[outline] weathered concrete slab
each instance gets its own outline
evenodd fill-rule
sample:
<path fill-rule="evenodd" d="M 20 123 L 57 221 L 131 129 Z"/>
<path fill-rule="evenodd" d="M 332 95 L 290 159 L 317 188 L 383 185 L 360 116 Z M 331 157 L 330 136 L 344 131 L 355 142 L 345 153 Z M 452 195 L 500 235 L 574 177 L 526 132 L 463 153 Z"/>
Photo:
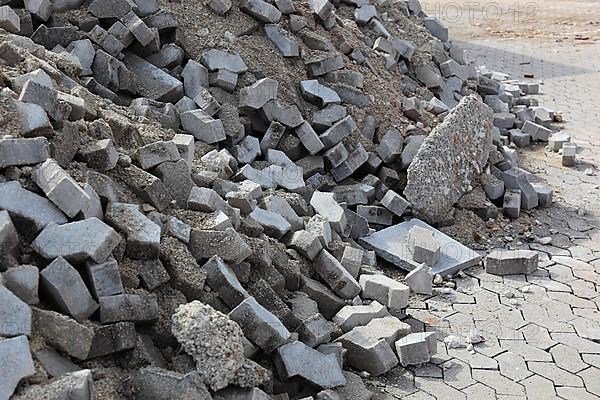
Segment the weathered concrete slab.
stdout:
<path fill-rule="evenodd" d="M 424 141 L 408 169 L 408 183 L 404 193 L 416 213 L 423 216 L 429 223 L 439 222 L 446 217 L 447 211 L 466 193 L 472 189 L 472 183 L 481 173 L 486 163 L 492 143 L 491 131 L 493 115 L 491 108 L 481 102 L 474 96 L 468 96 L 463 99 L 444 120 Z"/>
<path fill-rule="evenodd" d="M 440 273 L 444 276 L 478 264 L 482 257 L 475 251 L 465 246 L 439 231 L 424 222 L 417 219 L 413 219 L 377 232 L 371 235 L 360 238 L 359 242 L 366 247 L 375 251 L 379 256 L 392 263 L 408 271 L 410 271 L 419 266 L 420 264 L 413 260 L 412 253 L 410 253 L 406 239 L 409 232 L 414 226 L 418 226 L 426 228 L 432 231 L 434 237 L 438 242 L 440 246 L 440 254 L 438 262 L 432 267 L 434 274 Z"/>

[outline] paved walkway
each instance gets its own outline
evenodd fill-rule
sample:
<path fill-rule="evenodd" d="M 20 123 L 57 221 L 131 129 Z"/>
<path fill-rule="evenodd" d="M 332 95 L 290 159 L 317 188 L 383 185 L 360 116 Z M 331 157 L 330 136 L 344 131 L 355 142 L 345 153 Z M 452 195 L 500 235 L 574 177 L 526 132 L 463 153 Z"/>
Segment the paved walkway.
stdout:
<path fill-rule="evenodd" d="M 508 241 L 512 248 L 528 248 L 540 251 L 542 267 L 530 277 L 522 275 L 501 277 L 486 274 L 481 267 L 468 270 L 464 276 L 455 280 L 456 288 L 416 302 L 408 311 L 416 328 L 423 329 L 425 323 L 438 332 L 438 354 L 431 363 L 418 368 L 397 369 L 383 378 L 370 382 L 386 397 L 417 399 L 504 399 L 560 399 L 577 400 L 600 399 L 600 179 L 597 168 L 600 156 L 600 43 L 578 44 L 526 39 L 471 40 L 460 43 L 467 49 L 467 57 L 498 71 L 509 73 L 516 79 L 522 79 L 524 73 L 532 73 L 543 82 L 540 105 L 564 113 L 564 129 L 580 147 L 579 156 L 581 163 L 572 168 L 561 167 L 559 154 L 546 151 L 542 146 L 520 152 L 522 166 L 534 172 L 554 189 L 556 201 L 552 207 L 533 212 L 538 224 L 532 230 L 537 237 L 550 237 L 552 241 Z M 486 341 L 474 345 L 473 349 L 453 348 L 443 341 L 449 336 L 466 337 L 478 329 Z M 589 176 L 584 172 L 590 167 L 596 176 Z"/>

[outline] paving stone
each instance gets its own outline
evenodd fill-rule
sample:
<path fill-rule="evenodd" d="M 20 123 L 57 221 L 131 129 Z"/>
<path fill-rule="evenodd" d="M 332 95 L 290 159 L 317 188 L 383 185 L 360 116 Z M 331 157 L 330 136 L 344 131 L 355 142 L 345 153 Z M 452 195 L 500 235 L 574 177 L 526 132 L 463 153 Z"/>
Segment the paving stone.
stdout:
<path fill-rule="evenodd" d="M 184 87 L 185 95 L 193 99 L 197 96 L 202 88 L 207 88 L 209 85 L 209 77 L 208 70 L 203 65 L 198 62 L 190 59 L 185 66 L 181 74 L 184 81 Z"/>
<path fill-rule="evenodd" d="M 91 296 L 89 291 L 80 275 L 74 267 L 61 257 L 56 259 L 47 267 L 40 272 L 40 286 L 45 292 L 49 294 L 52 303 L 62 312 L 71 316 L 77 320 L 81 321 L 86 319 L 90 316 L 98 309 L 98 305 Z"/>
<path fill-rule="evenodd" d="M 521 356 L 517 353 L 511 352 L 510 351 L 501 354 L 495 357 L 499 364 L 500 372 L 502 375 L 516 382 L 523 380 L 534 374 L 528 370 L 527 365 Z"/>
<path fill-rule="evenodd" d="M 108 257 L 120 241 L 120 236 L 111 228 L 96 218 L 89 218 L 85 220 L 61 225 L 51 224 L 47 225 L 37 237 L 32 244 L 33 249 L 45 258 L 50 259 L 58 257 L 63 257 L 70 261 L 77 263 L 90 258 L 97 262 L 102 262 Z"/>
<path fill-rule="evenodd" d="M 437 343 L 434 332 L 430 332 L 426 333 L 412 333 L 398 340 L 395 344 L 396 352 L 397 352 L 400 364 L 404 366 L 426 363 L 431 359 L 431 356 L 437 353 Z"/>
<path fill-rule="evenodd" d="M 550 353 L 552 354 L 554 361 L 558 367 L 575 374 L 582 370 L 588 366 L 581 360 L 581 357 L 577 349 L 562 344 L 558 344 L 550 349 Z M 555 380 L 555 384 L 558 384 Z"/>
<path fill-rule="evenodd" d="M 485 260 L 485 264 L 486 272 L 491 274 L 502 275 L 527 274 L 531 274 L 537 269 L 539 256 L 537 252 L 525 250 L 495 250 L 487 256 Z"/>
<path fill-rule="evenodd" d="M 211 0 L 209 3 L 209 7 L 216 13 L 220 15 L 224 15 L 231 9 L 232 5 L 232 4 L 231 0 Z"/>
<path fill-rule="evenodd" d="M 73 372 L 81 370 L 78 366 L 51 348 L 41 350 L 35 351 L 35 358 L 39 361 L 46 372 L 51 377 L 58 377 Z"/>
<path fill-rule="evenodd" d="M 337 296 L 329 289 L 319 282 L 301 275 L 301 288 L 308 296 L 318 304 L 319 312 L 326 318 L 331 319 L 341 309 L 345 306 L 344 300 Z"/>
<path fill-rule="evenodd" d="M 137 78 L 137 89 L 140 95 L 150 99 L 165 102 L 176 103 L 184 94 L 183 85 L 180 81 L 143 59 L 132 53 L 127 52 L 123 61 L 126 66 Z M 147 79 L 150 75 L 153 79 Z"/>
<path fill-rule="evenodd" d="M 157 320 L 159 316 L 159 310 L 157 301 L 155 296 L 151 295 L 129 294 L 121 294 L 117 295 L 100 297 L 99 300 L 100 311 L 99 309 L 100 320 L 103 324 L 127 321 L 142 323 L 147 322 L 152 322 Z"/>
<path fill-rule="evenodd" d="M 407 235 L 406 240 L 408 250 L 412 256 L 413 260 L 418 263 L 424 263 L 430 266 L 436 265 L 440 257 L 440 245 L 434 236 L 432 231 L 416 225 L 415 227 L 411 228 Z"/>
<path fill-rule="evenodd" d="M 212 288 L 217 291 L 223 301 L 232 308 L 237 307 L 241 302 L 250 297 L 249 293 L 244 289 L 233 271 L 228 265 L 224 263 L 222 259 L 217 256 L 213 256 L 203 267 L 207 274 L 207 284 Z"/>
<path fill-rule="evenodd" d="M 542 126 L 530 121 L 526 121 L 521 129 L 523 133 L 530 135 L 533 141 L 548 141 L 551 135 L 552 135 L 552 131 Z"/>
<path fill-rule="evenodd" d="M 274 363 L 279 375 L 285 380 L 298 376 L 321 388 L 331 388 L 345 385 L 347 381 L 343 374 L 340 366 L 337 361 L 335 356 L 331 354 L 327 355 L 311 348 L 300 342 L 296 341 L 285 345 L 279 348 L 276 352 Z"/>
<path fill-rule="evenodd" d="M 123 286 L 119 272 L 118 264 L 114 258 L 110 258 L 102 263 L 87 262 L 85 266 L 86 275 L 90 283 L 90 288 L 91 292 L 96 299 L 100 297 L 121 294 L 123 291 Z"/>
<path fill-rule="evenodd" d="M 404 139 L 398 130 L 394 129 L 390 129 L 390 130 L 386 132 L 379 145 L 377 148 L 377 152 L 381 158 L 385 163 L 390 163 L 395 161 L 401 156 L 404 143 Z"/>
<path fill-rule="evenodd" d="M 245 0 L 241 2 L 240 7 L 241 10 L 247 13 L 259 21 L 265 23 L 271 24 L 276 23 L 280 20 L 281 16 L 281 12 L 274 6 L 264 1 L 260 0 Z"/>
<path fill-rule="evenodd" d="M 197 139 L 208 144 L 212 144 L 226 139 L 225 129 L 222 120 L 214 119 L 202 110 L 199 109 L 185 112 L 180 115 L 182 125 L 185 131 L 193 135 Z"/>
<path fill-rule="evenodd" d="M 399 311 L 407 307 L 409 294 L 409 287 L 384 275 L 379 274 L 371 275 L 364 274 L 359 277 L 360 285 L 362 289 L 362 294 L 364 298 L 376 300 L 380 303 L 387 306 L 394 311 Z"/>
<path fill-rule="evenodd" d="M 320 107 L 324 107 L 330 104 L 338 104 L 342 101 L 339 96 L 335 91 L 331 89 L 326 86 L 320 84 L 318 80 L 305 80 L 300 82 L 300 89 L 303 96 L 306 100 L 316 104 L 320 106 Z"/>
<path fill-rule="evenodd" d="M 353 298 L 360 293 L 361 288 L 356 280 L 352 276 L 339 262 L 332 254 L 325 250 L 322 250 L 316 258 L 313 267 L 320 276 L 331 288 L 336 294 L 343 298 L 348 299 Z"/>
<path fill-rule="evenodd" d="M 502 395 L 522 396 L 526 393 L 522 385 L 513 382 L 509 379 L 502 376 L 498 371 L 482 370 L 472 370 L 473 378 L 495 390 L 497 394 Z"/>
<path fill-rule="evenodd" d="M 308 122 L 304 121 L 301 125 L 296 128 L 296 134 L 302 143 L 304 147 L 308 150 L 309 154 L 314 155 L 316 154 L 324 148 L 324 145 L 319 137 Z"/>
<path fill-rule="evenodd" d="M 365 336 L 361 327 L 357 327 L 338 339 L 347 351 L 346 356 L 346 364 L 359 370 L 366 371 L 372 375 L 377 376 L 389 371 L 398 364 L 398 360 L 391 347 L 385 339 L 378 339 L 374 337 Z"/>
<path fill-rule="evenodd" d="M 355 279 L 357 278 L 361 268 L 364 255 L 364 250 L 360 249 L 350 246 L 346 246 L 342 255 L 340 262 L 346 269 Z"/>
<path fill-rule="evenodd" d="M 295 232 L 294 232 L 290 240 L 289 246 L 296 250 L 305 257 L 310 260 L 314 260 L 323 248 L 323 244 L 317 235 L 313 233 L 306 230 L 300 230 Z"/>
<path fill-rule="evenodd" d="M 504 196 L 503 205 L 503 211 L 504 215 L 508 216 L 509 218 L 514 219 L 518 218 L 520 214 L 521 204 L 521 199 L 522 195 L 520 190 L 509 189 L 505 192 Z"/>
<path fill-rule="evenodd" d="M 600 371 L 597 367 L 593 366 L 583 371 L 578 374 L 583 380 L 585 384 L 587 391 L 597 396 L 600 396 L 600 385 L 597 379 L 598 374 Z"/>
<path fill-rule="evenodd" d="M 0 312 L 0 335 L 4 337 L 10 337 L 22 335 L 30 336 L 32 328 L 32 313 L 30 307 L 14 293 L 2 285 L 0 285 L 0 299 L 2 302 L 3 306 Z"/>
<path fill-rule="evenodd" d="M 267 24 L 263 27 L 268 38 L 272 41 L 282 54 L 285 57 L 299 57 L 300 55 L 299 47 L 296 41 L 289 35 L 287 31 L 277 24 Z"/>
<path fill-rule="evenodd" d="M 184 375 L 176 372 L 167 370 L 154 366 L 147 366 L 135 372 L 132 377 L 130 389 L 131 393 L 136 397 L 160 400 L 166 399 L 172 396 L 179 398 L 188 398 L 207 399 L 210 395 L 200 376 L 196 371 L 190 372 Z"/>
<path fill-rule="evenodd" d="M 344 232 L 347 223 L 344 211 L 342 207 L 338 205 L 334 198 L 334 193 L 318 192 L 317 190 L 313 195 L 310 202 L 316 212 L 327 219 L 334 230 L 340 233 Z"/>
<path fill-rule="evenodd" d="M 339 166 L 331 170 L 331 174 L 336 182 L 339 182 L 349 177 L 363 165 L 368 161 L 369 155 L 362 145 L 359 144 L 356 149 L 351 152 L 346 160 Z"/>
<path fill-rule="evenodd" d="M 45 138 L 39 137 L 30 139 L 20 138 L 10 138 L 0 139 L 0 168 L 5 168 L 11 166 L 18 166 L 36 164 L 46 161 L 50 157 L 48 141 Z"/>
<path fill-rule="evenodd" d="M 243 301 L 229 313 L 229 318 L 238 323 L 244 332 L 244 335 L 251 341 L 265 351 L 269 353 L 276 350 L 288 341 L 290 337 L 290 333 L 281 322 L 281 321 L 266 309 L 259 304 L 252 296 Z"/>
<path fill-rule="evenodd" d="M 311 77 L 316 77 L 321 76 L 333 71 L 340 69 L 344 67 L 343 59 L 341 54 L 334 55 L 328 55 L 317 58 L 309 61 L 305 63 L 308 72 Z M 328 3 L 327 0 L 324 1 Z"/>
<path fill-rule="evenodd" d="M 109 54 L 114 57 L 118 57 L 124 49 L 123 43 L 110 33 L 103 28 L 97 25 L 88 33 L 88 37 L 95 43 L 101 47 Z"/>
<path fill-rule="evenodd" d="M 373 320 L 377 318 L 382 318 L 389 315 L 385 306 L 373 300 L 369 305 L 345 306 L 333 317 L 333 322 L 339 325 L 343 332 L 347 332 L 358 326 L 362 326 L 366 325 Z"/>
<path fill-rule="evenodd" d="M 210 72 L 222 69 L 228 70 L 237 74 L 241 74 L 247 72 L 247 67 L 239 54 L 234 54 L 228 53 L 222 50 L 215 49 L 211 49 L 202 53 L 201 57 L 201 61 Z"/>
<path fill-rule="evenodd" d="M 201 230 L 192 228 L 189 246 L 192 253 L 196 259 L 208 258 L 217 255 L 226 261 L 232 261 L 238 263 L 250 256 L 251 250 L 247 243 L 237 233 L 234 229 L 228 228 L 223 231 L 215 231 Z"/>
<path fill-rule="evenodd" d="M 108 222 L 121 232 L 125 234 L 127 238 L 127 245 L 126 250 L 128 257 L 135 259 L 154 259 L 158 258 L 161 233 L 160 227 L 142 213 L 137 205 L 122 203 L 110 203 L 106 210 L 106 218 Z"/>
<path fill-rule="evenodd" d="M 154 168 L 162 163 L 171 161 L 173 162 L 177 161 L 181 158 L 175 143 L 171 141 L 158 141 L 141 147 L 137 150 L 136 157 L 140 163 L 141 167 L 146 170 Z"/>
<path fill-rule="evenodd" d="M 259 80 L 252 85 L 241 89 L 240 92 L 239 108 L 243 110 L 257 110 L 264 106 L 269 101 L 277 98 L 278 82 L 269 78 L 264 78 Z"/>
<path fill-rule="evenodd" d="M 596 400 L 598 397 L 593 395 L 587 391 L 583 388 L 563 387 L 557 387 L 556 390 L 557 394 L 562 398 L 567 399 L 592 400 Z"/>
<path fill-rule="evenodd" d="M 26 336 L 20 336 L 0 341 L 0 359 L 5 366 L 11 366 L 11 368 L 3 368 L 0 373 L 0 396 L 5 399 L 9 399 L 12 395 L 21 380 L 35 374 L 36 370 L 31 355 L 29 343 Z"/>
<path fill-rule="evenodd" d="M 405 281 L 412 291 L 419 294 L 431 295 L 433 290 L 432 285 L 433 277 L 433 273 L 431 268 L 425 264 L 422 265 L 414 269 L 406 275 Z"/>

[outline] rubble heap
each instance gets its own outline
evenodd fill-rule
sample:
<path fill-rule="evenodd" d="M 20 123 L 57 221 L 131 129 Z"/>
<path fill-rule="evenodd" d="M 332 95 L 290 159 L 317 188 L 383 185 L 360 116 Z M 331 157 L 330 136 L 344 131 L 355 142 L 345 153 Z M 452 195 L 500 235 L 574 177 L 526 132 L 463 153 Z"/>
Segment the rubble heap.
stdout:
<path fill-rule="evenodd" d="M 360 376 L 380 375 L 395 367 L 427 363 L 437 350 L 435 334 L 403 322 L 411 291 L 431 295 L 433 273 L 447 275 L 480 263 L 481 256 L 465 247 L 458 258 L 447 250 L 460 244 L 427 223 L 451 223 L 454 204 L 477 189 L 515 218 L 521 210 L 550 204 L 552 193 L 519 168 L 509 141 L 521 147 L 530 141 L 547 141 L 569 161 L 568 136 L 551 132 L 553 115 L 526 96 L 537 88 L 506 82 L 506 78 L 465 63 L 461 49 L 449 41 L 446 28 L 423 13 L 417 1 L 308 1 L 218 0 L 190 5 L 191 15 L 181 10 L 188 3 L 159 5 L 155 0 L 16 0 L 0 7 L 0 110 L 3 132 L 0 142 L 0 304 L 0 364 L 0 398 L 35 399 L 52 393 L 53 398 L 223 399 L 355 395 L 371 398 Z M 219 47 L 195 44 L 196 30 L 203 30 L 193 13 L 200 9 L 211 19 L 237 24 L 244 32 L 211 38 Z M 386 261 L 410 272 L 404 283 L 386 276 L 380 268 Z M 257 62 L 276 65 L 272 76 L 262 72 Z M 492 203 L 485 202 L 483 219 L 498 211 Z M 503 269 L 500 261 L 488 260 L 489 270 Z M 529 272 L 536 261 L 525 255 Z"/>

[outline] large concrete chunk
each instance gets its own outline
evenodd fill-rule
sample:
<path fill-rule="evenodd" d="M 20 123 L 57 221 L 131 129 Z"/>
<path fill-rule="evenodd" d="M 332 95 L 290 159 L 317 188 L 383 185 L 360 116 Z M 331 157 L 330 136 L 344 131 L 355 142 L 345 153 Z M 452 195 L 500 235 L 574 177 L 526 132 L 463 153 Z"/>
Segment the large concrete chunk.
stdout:
<path fill-rule="evenodd" d="M 127 239 L 127 245 L 126 252 L 129 257 L 135 259 L 154 259 L 158 258 L 159 252 L 161 233 L 160 227 L 142 213 L 137 205 L 121 203 L 111 203 L 106 210 L 106 218 L 108 222 L 126 235 Z"/>
<path fill-rule="evenodd" d="M 97 310 L 98 305 L 93 299 L 81 276 L 77 270 L 63 258 L 59 257 L 40 272 L 40 286 L 45 292 L 49 294 L 51 302 L 63 313 L 71 316 L 77 320 L 85 320 Z"/>
<path fill-rule="evenodd" d="M 245 300 L 241 303 L 229 313 L 229 318 L 238 323 L 242 329 L 246 337 L 260 348 L 269 353 L 276 350 L 288 341 L 290 337 L 290 333 L 277 317 L 262 306 L 252 297 Z"/>
<path fill-rule="evenodd" d="M 491 130 L 493 114 L 491 109 L 473 96 L 466 96 L 424 141 L 408 169 L 408 183 L 404 193 L 416 213 L 423 215 L 428 222 L 433 223 L 439 222 L 445 218 L 449 209 L 466 193 L 471 190 L 474 181 L 481 173 L 487 161 L 492 142 Z"/>
<path fill-rule="evenodd" d="M 486 272 L 492 274 L 499 275 L 531 274 L 537 269 L 539 256 L 536 251 L 522 250 L 495 250 L 486 257 L 484 261 Z"/>
<path fill-rule="evenodd" d="M 179 306 L 172 318 L 172 332 L 187 354 L 194 358 L 198 367 L 197 371 L 202 376 L 205 383 L 213 390 L 219 390 L 225 388 L 234 377 L 244 363 L 243 342 L 243 333 L 239 326 L 225 315 L 198 301 L 194 301 L 187 304 Z"/>
<path fill-rule="evenodd" d="M 58 224 L 63 224 L 67 222 L 65 215 L 53 204 L 47 199 L 25 189 L 23 189 L 18 181 L 12 181 L 6 183 L 0 184 L 0 208 L 8 211 L 12 218 L 16 218 L 30 222 L 33 226 L 36 233 L 51 223 Z"/>
<path fill-rule="evenodd" d="M 136 76 L 138 93 L 144 97 L 163 102 L 170 102 L 174 104 L 183 97 L 183 83 L 152 64 L 132 53 L 126 53 L 125 57 L 123 61 L 127 68 Z"/>
<path fill-rule="evenodd" d="M 410 230 L 415 226 L 419 226 L 431 230 L 440 245 L 441 250 L 439 260 L 432 268 L 434 273 L 438 273 L 444 276 L 478 264 L 481 259 L 479 254 L 425 223 L 417 219 L 413 219 L 377 232 L 371 235 L 360 238 L 359 242 L 366 247 L 375 251 L 379 256 L 392 263 L 410 272 L 421 264 L 414 261 L 412 255 L 408 249 L 406 238 Z"/>
<path fill-rule="evenodd" d="M 0 370 L 0 398 L 8 400 L 12 395 L 17 386 L 22 379 L 32 375 L 36 372 L 30 350 L 29 343 L 26 336 L 20 336 L 15 338 L 0 341 L 0 362 L 3 367 Z"/>
<path fill-rule="evenodd" d="M 313 267 L 319 275 L 330 287 L 336 294 L 345 299 L 352 299 L 360 293 L 361 289 L 359 284 L 353 277 L 334 256 L 326 250 L 322 250 L 316 258 Z"/>
<path fill-rule="evenodd" d="M 78 263 L 91 259 L 97 262 L 102 262 L 107 259 L 114 249 L 119 243 L 121 239 L 120 235 L 103 222 L 94 217 L 79 221 L 62 225 L 58 225 L 53 223 L 46 226 L 36 238 L 32 244 L 32 248 L 43 257 L 47 259 L 53 259 L 59 257 L 65 257 L 69 262 Z"/>
<path fill-rule="evenodd" d="M 24 138 L 12 138 L 0 139 L 0 168 L 4 168 L 12 166 L 17 166 L 37 164 L 45 161 L 50 157 L 49 144 L 46 138 L 40 137 L 28 139 Z"/>
<path fill-rule="evenodd" d="M 32 325 L 32 313 L 30 307 L 11 291 L 2 285 L 0 283 L 0 304 L 3 304 L 0 308 L 0 336 L 6 337 L 10 337 L 22 335 L 30 336 Z"/>
<path fill-rule="evenodd" d="M 284 345 L 277 350 L 274 363 L 279 375 L 286 380 L 296 376 L 301 377 L 311 383 L 325 389 L 346 385 L 346 379 L 343 374 L 341 368 L 333 354 L 326 355 L 305 345 L 301 342 L 297 341 Z"/>

